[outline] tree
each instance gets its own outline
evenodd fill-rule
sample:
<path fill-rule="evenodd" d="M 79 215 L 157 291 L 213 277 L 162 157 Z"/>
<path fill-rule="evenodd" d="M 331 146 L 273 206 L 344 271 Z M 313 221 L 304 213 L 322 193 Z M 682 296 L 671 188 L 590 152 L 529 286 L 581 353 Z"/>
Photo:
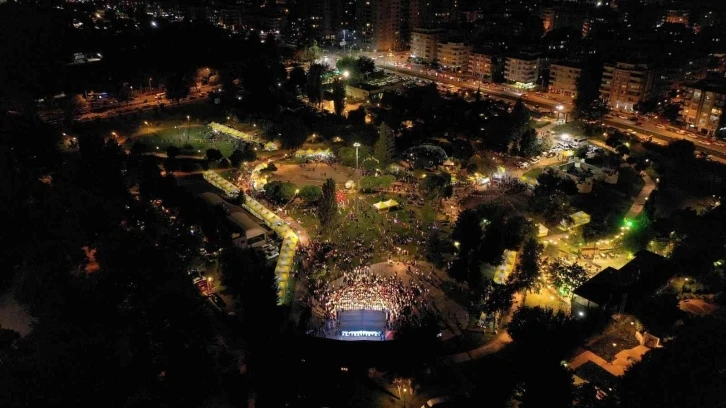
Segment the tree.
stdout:
<path fill-rule="evenodd" d="M 181 152 L 180 148 L 176 146 L 171 145 L 167 147 L 166 151 L 167 157 L 171 159 L 175 159 Z"/>
<path fill-rule="evenodd" d="M 384 123 L 382 123 L 379 128 L 379 137 L 374 147 L 374 156 L 382 166 L 384 166 L 390 163 L 395 153 L 395 137 L 392 130 Z"/>
<path fill-rule="evenodd" d="M 284 149 L 295 149 L 300 147 L 307 139 L 309 135 L 309 130 L 303 121 L 296 117 L 288 119 L 281 124 L 276 133 L 273 129 L 274 136 L 278 136 Z"/>
<path fill-rule="evenodd" d="M 229 157 L 230 162 L 231 164 L 234 168 L 238 168 L 241 164 L 243 160 L 244 156 L 244 152 L 240 149 L 235 149 Z"/>
<path fill-rule="evenodd" d="M 450 197 L 453 193 L 453 188 L 451 182 L 451 174 L 443 172 L 445 173 L 431 174 L 427 175 L 422 184 L 422 189 L 425 195 L 429 200 L 433 200 L 437 198 L 442 199 Z"/>
<path fill-rule="evenodd" d="M 224 156 L 222 154 L 220 150 L 212 148 L 206 150 L 206 156 L 208 161 L 213 162 L 217 162 L 221 160 Z"/>
<path fill-rule="evenodd" d="M 336 115 L 341 116 L 345 108 L 346 100 L 346 91 L 345 84 L 339 79 L 335 79 L 333 83 L 332 96 L 335 111 Z"/>
<path fill-rule="evenodd" d="M 540 214 L 550 223 L 558 223 L 571 213 L 569 200 L 568 196 L 573 195 L 577 193 L 577 186 L 574 181 L 567 177 L 562 177 L 553 170 L 548 170 L 539 175 L 537 179 L 538 183 L 530 200 L 530 206 L 533 212 Z"/>
<path fill-rule="evenodd" d="M 518 290 L 522 290 L 530 292 L 534 291 L 538 291 L 541 286 L 540 275 L 540 259 L 544 248 L 542 244 L 539 244 L 535 238 L 531 237 L 525 243 L 519 257 L 520 261 L 514 272 L 510 277 L 511 284 Z"/>
<path fill-rule="evenodd" d="M 128 83 L 122 83 L 118 88 L 116 92 L 116 100 L 121 103 L 130 101 L 132 96 L 132 91 Z"/>
<path fill-rule="evenodd" d="M 553 282 L 560 293 L 566 294 L 571 297 L 574 296 L 574 291 L 588 280 L 588 276 L 586 271 L 582 266 L 577 263 L 571 264 L 570 265 L 563 263 L 560 259 L 556 259 L 550 266 L 550 273 Z"/>
<path fill-rule="evenodd" d="M 312 62 L 317 60 L 322 56 L 322 51 L 318 45 L 316 41 L 312 41 L 310 44 L 303 48 L 302 53 L 301 51 L 300 58 L 305 62 Z"/>
<path fill-rule="evenodd" d="M 362 56 L 357 59 L 356 63 L 357 69 L 362 75 L 366 75 L 375 72 L 375 63 L 370 57 Z"/>
<path fill-rule="evenodd" d="M 302 88 L 306 83 L 307 79 L 306 74 L 304 70 L 301 66 L 296 66 L 291 70 L 289 79 L 289 83 L 296 89 Z"/>
<path fill-rule="evenodd" d="M 361 79 L 362 74 L 355 58 L 346 56 L 347 57 L 340 58 L 336 63 L 336 67 L 340 73 L 348 72 L 348 78 L 353 81 L 357 81 Z"/>
<path fill-rule="evenodd" d="M 260 346 L 257 341 L 263 341 L 270 333 L 260 333 L 259 330 L 268 331 L 274 330 L 276 324 L 277 286 L 274 272 L 255 250 L 232 247 L 223 251 L 221 259 L 222 275 L 222 281 L 231 291 L 241 311 L 240 320 L 245 328 L 256 333 L 250 333 L 248 340 L 252 341 L 254 346 Z"/>
<path fill-rule="evenodd" d="M 366 111 L 364 107 L 361 105 L 356 109 L 348 112 L 347 117 L 350 124 L 361 126 L 365 124 Z"/>
<path fill-rule="evenodd" d="M 318 204 L 318 216 L 321 226 L 325 230 L 330 231 L 336 227 L 338 219 L 338 207 L 335 182 L 332 178 L 328 178 L 323 185 L 322 190 L 322 196 Z"/>
<path fill-rule="evenodd" d="M 296 193 L 296 186 L 292 183 L 276 180 L 268 183 L 264 185 L 264 190 L 268 198 L 273 201 L 281 204 L 289 202 L 295 197 Z"/>
<path fill-rule="evenodd" d="M 667 406 L 688 408 L 721 407 L 726 396 L 726 390 L 723 386 L 726 381 L 726 356 L 723 352 L 726 347 L 726 326 L 715 317 L 702 317 L 681 328 L 675 339 L 667 343 L 667 347 L 653 349 L 644 355 L 641 361 L 631 366 L 625 373 L 617 390 L 621 407 L 626 408 L 649 406 Z"/>
<path fill-rule="evenodd" d="M 595 120 L 602 116 L 603 112 L 599 106 L 601 75 L 602 77 L 602 63 L 596 58 L 592 58 L 582 70 L 576 84 L 577 90 L 577 96 L 574 102 L 574 112 L 575 118 L 580 119 Z"/>
<path fill-rule="evenodd" d="M 341 147 L 338 151 L 338 157 L 343 165 L 350 167 L 356 167 L 356 147 Z M 371 156 L 371 151 L 370 147 L 365 145 L 358 146 L 358 159 L 359 165 L 366 159 Z"/>
<path fill-rule="evenodd" d="M 318 107 L 322 101 L 322 95 L 323 91 L 322 82 L 322 77 L 325 71 L 325 66 L 316 63 L 311 65 L 307 72 L 306 91 L 310 103 Z"/>
<path fill-rule="evenodd" d="M 182 99 L 186 98 L 189 94 L 193 79 L 189 76 L 183 73 L 173 73 L 167 77 L 166 84 L 166 98 L 170 100 L 178 102 Z"/>
<path fill-rule="evenodd" d="M 309 185 L 301 188 L 299 194 L 300 198 L 304 200 L 307 203 L 316 203 L 322 196 L 322 190 L 319 186 Z"/>
<path fill-rule="evenodd" d="M 268 175 L 273 173 L 277 171 L 278 169 L 275 163 L 268 163 L 264 168 L 260 169 L 260 173 Z"/>
<path fill-rule="evenodd" d="M 536 130 L 534 128 L 530 128 L 521 135 L 519 142 L 519 155 L 526 157 L 532 157 L 540 155 L 543 151 L 543 147 L 538 138 Z"/>
<path fill-rule="evenodd" d="M 88 104 L 86 100 L 80 95 L 73 95 L 64 99 L 63 111 L 64 117 L 64 123 L 67 127 L 72 123 L 75 118 L 88 108 Z"/>

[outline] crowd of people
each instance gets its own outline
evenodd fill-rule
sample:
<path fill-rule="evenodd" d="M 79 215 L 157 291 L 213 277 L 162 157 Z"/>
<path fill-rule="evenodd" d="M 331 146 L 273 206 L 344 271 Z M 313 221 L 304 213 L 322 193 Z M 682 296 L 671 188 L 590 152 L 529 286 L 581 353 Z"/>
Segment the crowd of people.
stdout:
<path fill-rule="evenodd" d="M 428 289 L 413 281 L 407 285 L 398 277 L 386 277 L 373 273 L 369 267 L 358 267 L 349 272 L 344 273 L 342 278 L 334 283 L 328 283 L 321 285 L 313 291 L 313 299 L 317 302 L 324 312 L 324 318 L 334 326 L 339 312 L 346 310 L 374 310 L 385 311 L 387 315 L 387 329 L 394 330 L 407 318 L 415 314 L 417 309 L 428 305 Z"/>

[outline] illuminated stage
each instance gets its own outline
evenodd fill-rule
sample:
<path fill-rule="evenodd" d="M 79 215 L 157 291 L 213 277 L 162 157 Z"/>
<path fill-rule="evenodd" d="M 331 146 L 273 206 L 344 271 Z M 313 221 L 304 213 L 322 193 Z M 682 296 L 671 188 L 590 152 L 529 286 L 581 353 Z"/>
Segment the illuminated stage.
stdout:
<path fill-rule="evenodd" d="M 385 311 L 373 310 L 342 310 L 338 312 L 338 335 L 335 337 L 340 340 L 359 341 L 382 341 L 386 339 L 386 325 L 387 317 Z"/>

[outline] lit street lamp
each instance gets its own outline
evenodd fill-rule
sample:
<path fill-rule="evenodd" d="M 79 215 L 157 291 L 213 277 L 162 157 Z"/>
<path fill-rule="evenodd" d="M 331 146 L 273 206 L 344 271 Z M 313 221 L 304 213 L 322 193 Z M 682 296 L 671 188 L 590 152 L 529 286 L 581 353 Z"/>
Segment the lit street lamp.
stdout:
<path fill-rule="evenodd" d="M 348 78 L 350 74 L 348 70 L 345 70 L 343 73 L 343 77 L 347 79 Z"/>
<path fill-rule="evenodd" d="M 359 160 L 359 147 L 361 146 L 360 143 L 356 142 L 353 146 L 355 147 L 356 151 L 356 171 L 360 170 L 359 169 L 358 158 Z"/>

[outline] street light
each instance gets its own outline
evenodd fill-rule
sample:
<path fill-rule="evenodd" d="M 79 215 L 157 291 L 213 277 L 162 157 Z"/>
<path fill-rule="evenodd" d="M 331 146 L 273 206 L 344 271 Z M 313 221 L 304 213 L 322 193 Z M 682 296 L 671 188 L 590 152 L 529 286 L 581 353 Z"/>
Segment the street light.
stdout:
<path fill-rule="evenodd" d="M 343 73 L 343 77 L 347 79 L 348 78 L 350 74 L 348 70 L 345 70 Z"/>
<path fill-rule="evenodd" d="M 356 151 L 356 171 L 360 170 L 359 169 L 359 165 L 358 163 L 359 157 L 359 147 L 361 146 L 360 143 L 356 142 L 353 146 L 355 147 Z"/>

